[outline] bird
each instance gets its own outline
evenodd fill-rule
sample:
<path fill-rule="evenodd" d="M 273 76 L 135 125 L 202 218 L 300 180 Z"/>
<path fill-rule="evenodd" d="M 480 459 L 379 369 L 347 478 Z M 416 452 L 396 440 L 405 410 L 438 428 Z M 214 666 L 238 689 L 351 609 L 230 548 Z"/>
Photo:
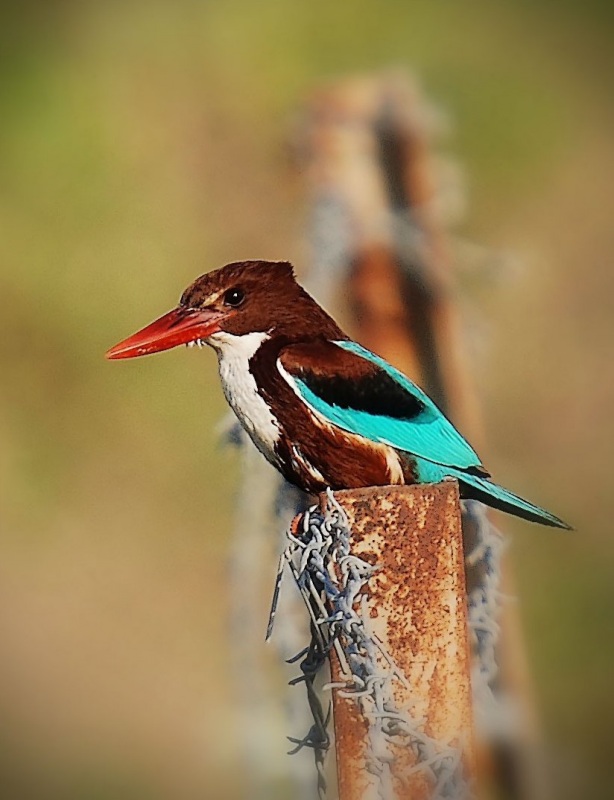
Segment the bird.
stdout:
<path fill-rule="evenodd" d="M 108 350 L 108 359 L 125 359 L 156 353 L 181 345 L 193 347 L 211 346 L 217 355 L 220 379 L 225 398 L 256 447 L 287 481 L 310 494 L 372 486 L 437 483 L 456 479 L 462 499 L 476 500 L 494 508 L 546 526 L 570 529 L 569 525 L 555 515 L 495 483 L 471 445 L 418 385 L 381 357 L 352 340 L 296 280 L 293 266 L 287 261 L 248 260 L 234 262 L 200 276 L 183 293 L 177 307 Z"/>

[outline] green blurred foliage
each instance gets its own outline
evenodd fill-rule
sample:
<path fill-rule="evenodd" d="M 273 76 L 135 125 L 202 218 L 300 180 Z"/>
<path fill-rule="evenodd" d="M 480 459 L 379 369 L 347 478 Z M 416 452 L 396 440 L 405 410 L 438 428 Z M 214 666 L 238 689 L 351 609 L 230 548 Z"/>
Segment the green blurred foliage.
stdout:
<path fill-rule="evenodd" d="M 0 437 L 0 620 L 3 632 L 0 659 L 0 773 L 5 797 L 136 798 L 220 797 L 234 792 L 237 754 L 225 632 L 225 571 L 236 457 L 217 446 L 215 427 L 225 412 L 211 354 L 177 352 L 125 364 L 105 364 L 101 355 L 109 345 L 174 304 L 183 287 L 198 273 L 242 256 L 305 259 L 301 241 L 305 207 L 301 186 L 283 159 L 288 120 L 312 87 L 329 77 L 401 65 L 413 68 L 455 122 L 454 149 L 469 175 L 471 211 L 462 234 L 524 255 L 525 271 L 501 285 L 471 288 L 471 302 L 490 323 L 490 357 L 476 357 L 491 443 L 488 462 L 501 480 L 576 522 L 579 533 L 562 537 L 518 524 L 514 550 L 523 610 L 545 724 L 564 780 L 573 786 L 594 777 L 593 798 L 609 765 L 614 699 L 611 689 L 614 544 L 609 474 L 614 378 L 611 361 L 614 240 L 609 211 L 614 197 L 611 99 L 606 78 L 612 67 L 610 3 L 484 2 L 261 0 L 76 3 L 67 1 L 14 4 L 0 26 Z"/>

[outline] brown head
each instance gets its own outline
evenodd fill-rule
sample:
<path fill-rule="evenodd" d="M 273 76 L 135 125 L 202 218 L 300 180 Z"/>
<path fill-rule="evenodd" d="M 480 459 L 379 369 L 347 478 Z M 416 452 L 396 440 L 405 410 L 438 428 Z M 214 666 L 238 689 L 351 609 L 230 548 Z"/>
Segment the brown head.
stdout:
<path fill-rule="evenodd" d="M 268 332 L 292 341 L 303 341 L 315 338 L 342 339 L 346 337 L 329 315 L 315 302 L 295 280 L 292 265 L 288 262 L 244 261 L 229 264 L 215 271 L 202 275 L 185 290 L 177 307 L 149 325 L 110 349 L 106 354 L 109 359 L 127 358 L 150 354 L 199 340 L 206 340 L 215 333 L 224 332 L 239 336 L 253 332 Z"/>

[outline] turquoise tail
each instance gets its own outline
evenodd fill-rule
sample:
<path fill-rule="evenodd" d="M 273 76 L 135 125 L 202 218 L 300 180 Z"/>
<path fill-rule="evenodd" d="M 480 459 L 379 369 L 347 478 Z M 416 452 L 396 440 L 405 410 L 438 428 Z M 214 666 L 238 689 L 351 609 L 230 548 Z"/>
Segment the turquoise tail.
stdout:
<path fill-rule="evenodd" d="M 494 508 L 539 524 L 563 529 L 572 530 L 570 526 L 558 517 L 484 478 L 459 471 L 455 472 L 454 477 L 458 479 L 462 497 L 468 499 L 474 499 Z"/>

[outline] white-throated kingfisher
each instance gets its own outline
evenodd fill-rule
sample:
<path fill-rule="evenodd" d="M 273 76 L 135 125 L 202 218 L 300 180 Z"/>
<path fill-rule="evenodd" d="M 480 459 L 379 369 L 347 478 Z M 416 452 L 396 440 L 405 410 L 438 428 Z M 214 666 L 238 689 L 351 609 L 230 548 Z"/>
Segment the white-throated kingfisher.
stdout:
<path fill-rule="evenodd" d="M 179 306 L 109 350 L 107 358 L 120 359 L 151 354 L 181 345 L 210 345 L 217 353 L 224 396 L 256 446 L 289 482 L 310 493 L 391 484 L 434 483 L 450 478 L 458 481 L 461 495 L 523 518 L 554 527 L 569 528 L 562 520 L 492 482 L 476 453 L 431 400 L 418 386 L 381 358 L 348 338 L 333 320 L 296 281 L 289 262 L 245 261 L 232 263 L 198 278 L 182 295 Z"/>

